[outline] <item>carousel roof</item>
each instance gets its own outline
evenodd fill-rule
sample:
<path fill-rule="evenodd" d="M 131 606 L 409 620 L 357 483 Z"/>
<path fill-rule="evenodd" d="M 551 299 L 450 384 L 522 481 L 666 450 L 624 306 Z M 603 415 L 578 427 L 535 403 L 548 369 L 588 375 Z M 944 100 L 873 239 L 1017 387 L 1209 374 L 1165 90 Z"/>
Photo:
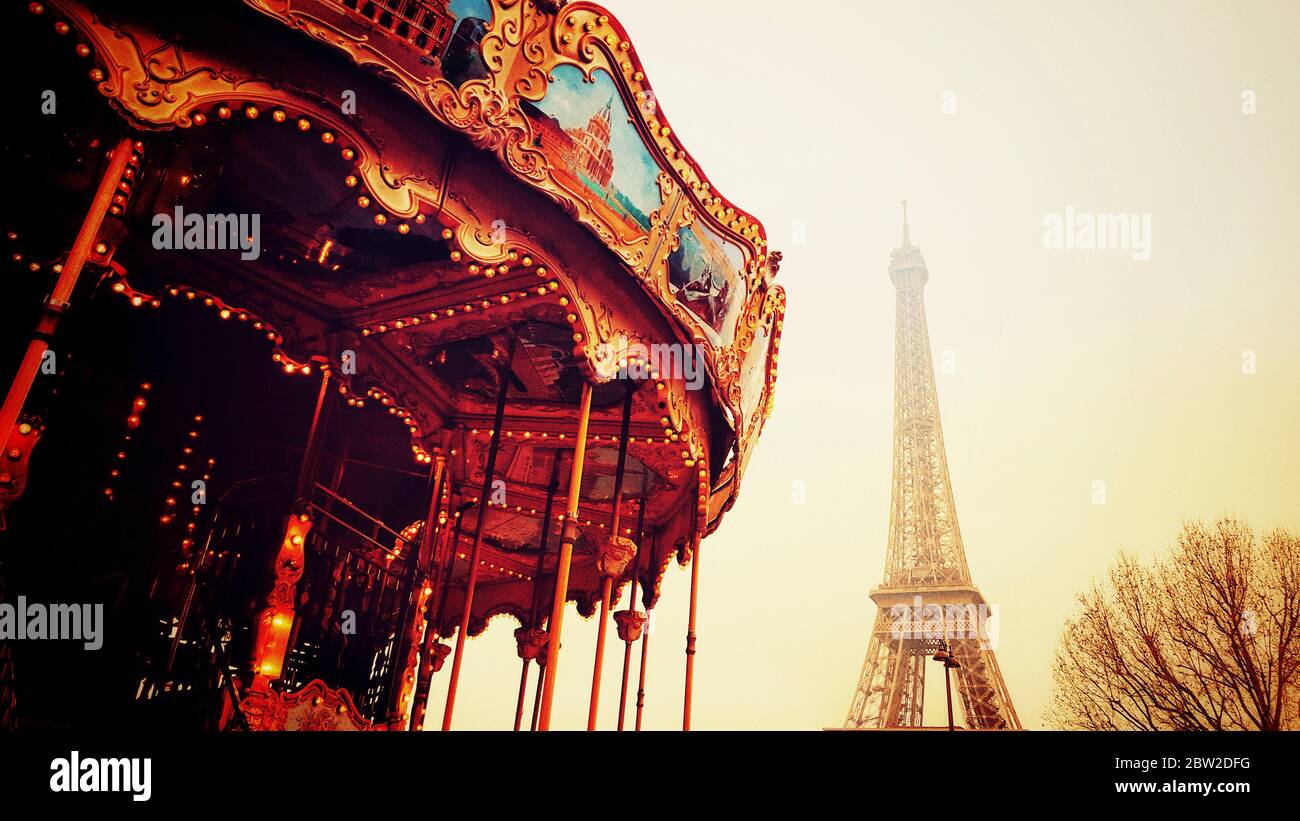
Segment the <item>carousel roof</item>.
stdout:
<path fill-rule="evenodd" d="M 611 527 L 613 479 L 625 390 L 633 390 L 625 498 L 620 530 L 630 535 L 642 504 L 650 557 L 640 571 L 650 605 L 668 560 L 688 560 L 694 538 L 712 531 L 729 508 L 771 405 L 785 297 L 773 280 L 780 262 L 759 222 L 717 192 L 677 138 L 622 25 L 596 4 L 529 0 L 249 0 L 174 9 L 57 0 L 39 20 L 76 44 L 91 83 L 141 135 L 144 172 L 125 180 L 93 260 L 113 271 L 108 286 L 144 311 L 173 301 L 196 302 L 261 336 L 290 379 L 329 368 L 357 425 L 381 412 L 404 423 L 416 463 L 447 455 L 454 495 L 465 505 L 479 505 L 498 389 L 510 381 L 497 470 L 506 492 L 486 508 L 484 563 L 470 632 L 501 612 L 526 622 L 548 489 L 559 492 L 547 539 L 554 550 L 582 383 L 595 383 L 571 594 L 588 615 L 600 595 L 594 548 Z M 212 216 L 258 215 L 257 223 L 235 223 L 256 251 L 210 245 L 232 227 Z M 461 544 L 469 545 L 475 513 L 468 513 Z M 625 379 L 649 359 L 644 380 Z M 454 588 L 447 614 L 459 612 Z"/>

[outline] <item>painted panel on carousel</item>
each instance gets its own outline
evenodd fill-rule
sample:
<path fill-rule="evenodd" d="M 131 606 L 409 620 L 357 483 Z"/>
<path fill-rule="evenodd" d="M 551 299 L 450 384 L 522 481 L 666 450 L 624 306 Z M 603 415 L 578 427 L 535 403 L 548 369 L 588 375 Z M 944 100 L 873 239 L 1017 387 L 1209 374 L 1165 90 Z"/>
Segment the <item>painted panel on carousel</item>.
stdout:
<path fill-rule="evenodd" d="M 740 377 L 741 393 L 741 407 L 746 427 L 758 409 L 766 386 L 768 369 L 768 353 L 770 345 L 770 333 L 767 325 L 761 325 L 755 329 L 755 333 L 742 365 Z"/>
<path fill-rule="evenodd" d="M 602 70 L 595 71 L 590 82 L 576 66 L 562 65 L 553 70 L 546 95 L 536 103 L 522 101 L 522 108 L 534 125 L 534 144 L 549 158 L 557 179 L 577 193 L 591 192 L 591 204 L 612 225 L 622 225 L 638 233 L 649 233 L 651 213 L 662 206 L 657 180 L 659 169 L 632 123 L 618 90 L 609 74 Z"/>
<path fill-rule="evenodd" d="M 725 239 L 699 218 L 678 230 L 678 247 L 668 256 L 669 280 L 677 300 L 702 321 L 716 344 L 727 345 L 731 343 L 737 318 L 744 300 L 743 253 L 739 247 Z"/>

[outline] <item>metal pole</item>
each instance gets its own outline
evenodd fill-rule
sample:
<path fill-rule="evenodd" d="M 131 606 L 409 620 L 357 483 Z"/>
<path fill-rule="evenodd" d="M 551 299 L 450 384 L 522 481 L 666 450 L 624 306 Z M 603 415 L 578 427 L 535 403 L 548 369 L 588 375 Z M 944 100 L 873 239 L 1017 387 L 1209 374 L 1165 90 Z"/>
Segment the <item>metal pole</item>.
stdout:
<path fill-rule="evenodd" d="M 537 681 L 535 687 L 535 692 L 532 712 L 530 729 L 535 732 L 538 727 L 539 712 L 544 680 L 545 668 L 543 661 L 539 658 Z"/>
<path fill-rule="evenodd" d="M 683 731 L 689 731 L 691 720 L 693 676 L 696 636 L 695 628 L 696 624 L 699 570 L 701 539 L 697 538 L 699 513 L 698 508 L 692 520 L 692 541 L 693 545 L 691 587 L 686 648 L 686 664 L 683 721 Z"/>
<path fill-rule="evenodd" d="M 542 588 L 546 550 L 549 534 L 554 498 L 558 488 L 559 468 L 562 452 L 556 449 L 547 491 L 547 498 L 541 524 L 539 538 L 538 558 L 535 570 L 530 617 L 530 629 L 539 629 L 539 613 L 541 605 Z M 530 658 L 524 657 L 522 664 L 514 727 L 515 732 L 521 728 Z M 534 707 L 534 718 L 537 713 Z"/>
<path fill-rule="evenodd" d="M 645 505 L 646 501 L 644 483 L 639 506 L 636 534 L 637 551 L 634 563 L 634 567 L 627 610 L 629 617 L 636 612 L 636 597 L 642 557 L 642 541 L 644 534 Z M 629 632 L 625 646 L 622 673 L 617 731 L 624 730 L 627 695 L 633 638 Z"/>
<path fill-rule="evenodd" d="M 564 610 L 566 602 L 573 547 L 578 535 L 576 522 L 580 499 L 582 474 L 585 457 L 586 443 L 592 399 L 592 389 L 590 383 L 584 382 L 580 402 L 577 436 L 568 491 L 568 501 L 556 571 L 555 593 L 549 625 L 549 635 L 539 727 L 543 731 L 549 730 L 555 677 L 557 671 Z"/>
<path fill-rule="evenodd" d="M 604 652 L 608 630 L 610 602 L 614 575 L 602 573 L 601 601 L 596 652 L 594 663 L 591 694 L 589 704 L 588 731 L 595 731 L 597 721 Z M 611 541 L 618 539 L 622 507 L 622 499 L 633 399 L 635 391 L 635 383 L 631 383 L 626 390 L 620 432 L 619 446 L 612 502 L 611 524 L 609 535 Z"/>
<path fill-rule="evenodd" d="M 454 565 L 462 531 L 463 511 L 468 509 L 468 505 L 462 504 L 461 509 L 453 514 L 454 526 L 444 529 L 445 536 L 443 549 L 447 555 L 444 569 L 440 571 L 440 580 L 439 603 L 426 640 L 427 681 L 424 688 L 422 700 L 418 700 L 412 719 L 414 728 L 423 728 L 425 714 L 427 710 L 432 677 L 441 667 L 439 660 L 441 646 L 434 642 L 433 637 L 441 637 L 441 631 L 454 572 Z M 454 490 L 452 478 L 449 471 L 447 480 L 448 490 L 448 511 Z"/>
<path fill-rule="evenodd" d="M 407 555 L 407 587 L 396 637 L 392 676 L 389 685 L 389 720 L 395 727 L 400 721 L 404 726 L 406 706 L 403 694 L 413 695 L 418 686 L 418 669 L 422 639 L 421 628 L 427 625 L 432 616 L 430 604 L 426 602 L 423 613 L 412 613 L 413 608 L 418 607 L 426 585 L 430 582 L 429 565 L 434 553 L 434 530 L 437 524 L 442 498 L 441 488 L 444 476 L 445 457 L 439 453 L 431 468 L 429 479 L 430 496 L 426 516 L 421 529 L 419 541 Z M 411 678 L 416 680 L 410 685 L 404 684 Z"/>
<path fill-rule="evenodd" d="M 636 710 L 635 731 L 639 732 L 642 728 L 648 650 L 648 642 L 649 630 L 647 629 L 642 633 L 639 679 L 637 694 Z"/>
<path fill-rule="evenodd" d="M 133 142 L 130 138 L 122 138 L 111 151 L 109 164 L 104 173 L 51 294 L 46 301 L 26 352 L 0 410 L 0 443 L 7 442 L 40 368 L 42 359 L 52 340 L 62 315 L 65 311 L 82 269 L 91 251 L 105 216 L 132 154 Z"/>
<path fill-rule="evenodd" d="M 295 490 L 295 499 L 305 499 L 309 497 L 314 484 L 314 477 L 321 446 L 320 430 L 324 425 L 324 420 L 331 406 L 328 402 L 332 371 L 327 368 L 322 370 L 322 378 L 304 451 Z"/>
<path fill-rule="evenodd" d="M 463 610 L 456 642 L 442 726 L 443 731 L 450 730 L 454 709 L 458 682 L 477 580 L 480 548 L 489 504 L 496 461 L 503 433 L 502 429 L 511 372 L 511 363 L 516 342 L 512 340 L 504 365 L 499 370 L 500 385 L 493 426 L 493 430 L 478 507 L 478 513 L 473 544 L 470 555 Z"/>

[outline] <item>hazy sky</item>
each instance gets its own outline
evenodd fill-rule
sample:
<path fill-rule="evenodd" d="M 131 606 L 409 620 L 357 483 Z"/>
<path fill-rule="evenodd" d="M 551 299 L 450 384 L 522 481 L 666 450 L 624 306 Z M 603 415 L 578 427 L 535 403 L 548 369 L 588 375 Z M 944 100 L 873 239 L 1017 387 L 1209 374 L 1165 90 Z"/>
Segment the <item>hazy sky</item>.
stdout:
<path fill-rule="evenodd" d="M 1183 520 L 1238 514 L 1259 530 L 1281 526 L 1300 531 L 1300 277 L 1295 259 L 1300 220 L 1299 5 L 1291 2 L 898 3 L 853 1 L 793 5 L 767 0 L 606 0 L 629 31 L 667 119 L 720 191 L 765 222 L 772 246 L 786 252 L 780 279 L 789 293 L 775 410 L 750 465 L 736 506 L 702 550 L 694 727 L 811 729 L 842 724 L 876 612 L 866 593 L 882 580 L 890 493 L 894 298 L 886 266 L 900 239 L 898 200 L 910 199 L 912 235 L 929 265 L 928 316 L 935 357 L 949 353 L 956 372 L 936 375 L 959 521 L 976 584 L 1001 611 L 999 661 L 1023 724 L 1040 728 L 1056 641 L 1077 593 L 1125 547 L 1150 555 L 1173 540 Z M 467 647 L 456 728 L 510 728 L 518 677 L 511 622 L 500 620 Z M 689 572 L 674 568 L 667 576 L 651 642 L 647 727 L 680 728 Z M 1128 251 L 1045 249 L 1043 219 L 1071 207 L 1077 212 L 1151 215 L 1151 259 L 1137 262 Z M 584 727 L 596 630 L 569 611 L 552 727 Z M 614 727 L 623 644 L 610 642 L 600 726 Z M 435 678 L 430 725 L 441 719 L 446 669 Z M 940 723 L 942 686 L 927 693 L 927 720 Z M 792 503 L 792 482 L 807 482 L 806 504 Z M 1245 90 L 1253 91 L 1256 114 L 1242 114 Z M 1105 482 L 1105 504 L 1093 504 L 1096 480 Z M 1257 373 L 1242 373 L 1246 351 L 1253 352 Z"/>

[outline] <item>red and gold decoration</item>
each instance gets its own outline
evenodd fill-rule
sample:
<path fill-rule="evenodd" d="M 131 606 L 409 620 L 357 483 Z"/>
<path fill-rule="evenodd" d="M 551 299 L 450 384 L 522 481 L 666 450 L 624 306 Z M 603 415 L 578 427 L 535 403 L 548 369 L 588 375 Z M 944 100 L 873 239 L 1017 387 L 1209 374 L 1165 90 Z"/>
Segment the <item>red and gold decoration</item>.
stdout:
<path fill-rule="evenodd" d="M 204 647 L 224 688 L 222 726 L 258 729 L 419 729 L 425 724 L 432 676 L 452 657 L 442 727 L 451 728 L 467 641 L 499 617 L 513 619 L 522 671 L 514 726 L 523 727 L 530 662 L 538 662 L 532 727 L 549 729 L 567 604 L 599 620 L 588 728 L 602 726 L 598 695 L 610 622 L 625 645 L 618 728 L 627 713 L 632 644 L 642 641 L 636 727 L 644 704 L 646 621 L 671 561 L 695 565 L 699 546 L 730 510 L 772 404 L 786 296 L 775 280 L 781 261 L 760 222 L 718 193 L 670 125 L 625 29 L 597 4 L 517 0 L 366 2 L 347 0 L 225 0 L 194 23 L 160 28 L 142 11 L 85 0 L 54 0 L 29 16 L 35 35 L 76 40 L 75 59 L 122 131 L 48 308 L 57 318 L 83 265 L 97 266 L 109 288 L 150 319 L 200 306 L 250 340 L 288 380 L 320 380 L 316 406 L 295 436 L 256 447 L 302 449 L 296 474 L 227 476 L 205 533 L 186 535 L 193 575 L 173 645 Z M 698 577 L 693 566 L 684 725 L 688 727 Z M 185 248 L 159 247 L 154 228 L 170 216 L 185 227 Z M 11 427 L 32 379 L 22 376 L 6 401 L 0 433 Z M 375 470 L 403 482 L 395 500 L 373 494 Z M 403 440 L 399 454 L 375 444 L 396 429 Z M 36 357 L 54 331 L 52 319 L 37 330 Z M 389 502 L 412 526 L 389 525 Z M 200 471 L 187 451 L 180 474 Z M 248 602 L 251 623 L 230 602 Z"/>

